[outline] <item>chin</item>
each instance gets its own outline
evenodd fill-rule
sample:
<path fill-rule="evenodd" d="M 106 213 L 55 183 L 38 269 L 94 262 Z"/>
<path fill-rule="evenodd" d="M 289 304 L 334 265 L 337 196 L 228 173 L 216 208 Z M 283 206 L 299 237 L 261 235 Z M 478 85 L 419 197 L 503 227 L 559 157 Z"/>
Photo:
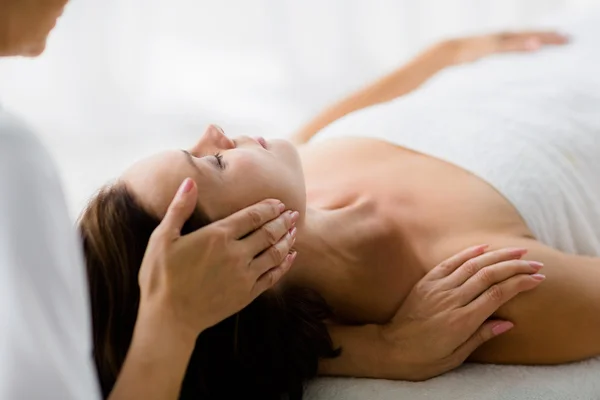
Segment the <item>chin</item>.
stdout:
<path fill-rule="evenodd" d="M 301 160 L 296 146 L 289 141 L 284 139 L 272 139 L 268 141 L 268 150 L 274 154 L 278 159 L 279 163 L 284 164 L 283 168 L 281 169 L 284 179 L 281 183 L 281 187 L 285 188 L 284 193 L 288 196 L 281 196 L 285 204 L 298 211 L 304 213 L 306 205 L 306 193 L 304 175 Z"/>
<path fill-rule="evenodd" d="M 292 166 L 295 167 L 297 166 L 301 169 L 300 157 L 296 146 L 289 141 L 284 139 L 271 139 L 267 141 L 268 147 L 267 149 L 277 155 L 287 164 L 293 163 Z"/>

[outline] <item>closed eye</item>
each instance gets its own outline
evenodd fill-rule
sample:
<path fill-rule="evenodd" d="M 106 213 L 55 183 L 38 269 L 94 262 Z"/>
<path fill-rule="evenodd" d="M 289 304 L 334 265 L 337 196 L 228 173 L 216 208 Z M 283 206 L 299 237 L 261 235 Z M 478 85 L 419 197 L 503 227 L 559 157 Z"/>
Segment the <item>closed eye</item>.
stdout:
<path fill-rule="evenodd" d="M 222 154 L 217 152 L 214 156 L 216 159 L 218 165 L 220 169 L 225 169 L 225 161 L 224 163 Z"/>

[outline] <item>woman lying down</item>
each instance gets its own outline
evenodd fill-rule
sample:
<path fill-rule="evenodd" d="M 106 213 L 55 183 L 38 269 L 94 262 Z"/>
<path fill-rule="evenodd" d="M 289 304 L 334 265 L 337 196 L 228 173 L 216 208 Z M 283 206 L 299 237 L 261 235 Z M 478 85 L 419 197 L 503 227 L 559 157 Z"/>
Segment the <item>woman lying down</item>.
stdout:
<path fill-rule="evenodd" d="M 296 147 L 288 141 L 229 137 L 213 125 L 186 150 L 169 150 L 136 163 L 114 184 L 100 190 L 80 219 L 92 292 L 95 354 L 105 392 L 109 390 L 129 346 L 138 303 L 137 271 L 151 231 L 158 224 L 182 179 L 192 176 L 201 191 L 197 209 L 185 228 L 188 232 L 266 198 L 280 198 L 290 210 L 298 210 L 295 235 L 297 258 L 291 271 L 273 288 L 236 315 L 199 335 L 181 393 L 184 398 L 231 398 L 236 394 L 259 398 L 301 397 L 302 384 L 318 373 L 330 375 L 334 360 L 345 352 L 331 340 L 330 332 L 348 326 L 386 325 L 417 282 L 433 267 L 470 246 L 487 243 L 466 266 L 474 273 L 483 264 L 508 265 L 517 280 L 543 284 L 512 299 L 494 315 L 513 322 L 515 328 L 474 351 L 469 361 L 486 363 L 547 364 L 565 363 L 600 355 L 600 77 L 600 59 L 595 38 L 582 27 L 569 40 L 552 32 L 505 34 L 453 40 L 432 47 L 408 65 L 325 111 L 294 138 L 300 144 L 319 132 L 310 143 Z M 394 378 L 393 371 L 350 364 L 334 373 L 362 377 Z M 468 282 L 464 305 L 476 300 L 483 290 Z M 451 276 L 460 284 L 468 278 L 460 273 Z M 377 347 L 376 338 L 364 350 Z"/>

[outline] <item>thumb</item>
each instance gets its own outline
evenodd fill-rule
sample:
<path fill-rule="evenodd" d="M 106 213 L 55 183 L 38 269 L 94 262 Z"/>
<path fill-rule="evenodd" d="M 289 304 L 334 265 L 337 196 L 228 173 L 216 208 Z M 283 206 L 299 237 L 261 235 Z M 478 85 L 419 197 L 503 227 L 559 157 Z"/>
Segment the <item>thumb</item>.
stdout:
<path fill-rule="evenodd" d="M 177 239 L 181 234 L 181 230 L 186 221 L 190 218 L 197 204 L 197 187 L 194 181 L 190 178 L 186 178 L 180 186 L 174 198 L 170 204 L 164 218 L 160 224 L 159 227 L 162 231 L 167 233 L 171 239 Z"/>
<path fill-rule="evenodd" d="M 476 349 L 489 340 L 506 332 L 513 328 L 514 324 L 508 321 L 496 320 L 492 320 L 486 322 L 464 343 L 453 353 L 457 359 L 456 361 L 461 365 Z"/>

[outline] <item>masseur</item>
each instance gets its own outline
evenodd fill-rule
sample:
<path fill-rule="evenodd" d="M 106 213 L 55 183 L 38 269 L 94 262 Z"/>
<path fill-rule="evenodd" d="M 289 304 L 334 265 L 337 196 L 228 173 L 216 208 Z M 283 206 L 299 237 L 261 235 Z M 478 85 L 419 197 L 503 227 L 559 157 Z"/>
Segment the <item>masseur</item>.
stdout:
<path fill-rule="evenodd" d="M 96 399 L 100 397 L 91 346 L 91 322 L 84 266 L 54 165 L 34 135 L 16 119 L 0 112 L 0 399 Z M 261 293 L 276 283 L 292 264 L 296 254 L 289 254 L 294 238 L 291 233 L 296 215 L 275 199 L 260 203 L 189 235 L 180 237 L 181 228 L 197 203 L 197 188 L 191 179 L 183 182 L 164 219 L 152 236 L 139 275 L 141 298 L 132 344 L 110 399 L 176 399 L 197 335 L 245 306 Z M 478 345 L 512 327 L 509 322 L 485 320 L 502 305 L 517 294 L 517 289 L 487 298 L 475 313 L 468 315 L 446 298 L 450 290 L 438 283 L 450 272 L 484 251 L 482 246 L 465 252 L 435 268 L 417 285 L 388 328 L 390 351 L 400 373 L 408 379 L 425 379 L 458 367 Z M 45 50 L 46 37 L 63 11 L 66 0 L 0 0 L 0 56 L 37 56 Z M 341 343 L 351 357 L 341 357 L 344 363 L 359 362 L 362 343 L 346 335 Z M 452 322 L 453 330 L 445 329 Z"/>

